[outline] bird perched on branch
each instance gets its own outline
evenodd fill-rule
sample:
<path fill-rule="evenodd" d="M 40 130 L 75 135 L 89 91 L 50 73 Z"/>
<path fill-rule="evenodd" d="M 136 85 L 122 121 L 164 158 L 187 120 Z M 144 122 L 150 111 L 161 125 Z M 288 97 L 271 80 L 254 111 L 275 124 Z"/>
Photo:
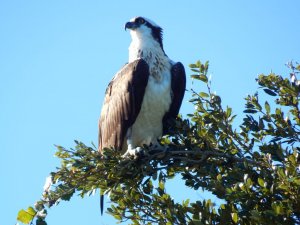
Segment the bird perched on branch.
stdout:
<path fill-rule="evenodd" d="M 162 40 L 162 29 L 152 21 L 143 17 L 135 17 L 125 24 L 125 29 L 129 29 L 132 39 L 129 49 L 129 61 L 113 78 L 107 88 L 99 122 L 99 151 L 106 147 L 112 147 L 118 150 L 132 154 L 136 154 L 140 149 L 144 145 L 156 144 L 159 137 L 168 133 L 168 121 L 175 118 L 178 115 L 185 91 L 186 81 L 185 71 L 183 66 L 180 62 L 174 63 L 165 53 Z"/>
<path fill-rule="evenodd" d="M 99 122 L 99 139 L 98 148 L 101 153 L 103 148 L 114 148 L 121 151 L 127 155 L 136 155 L 144 145 L 154 145 L 158 143 L 158 138 L 168 133 L 170 121 L 177 117 L 184 95 L 186 84 L 186 79 L 184 67 L 180 62 L 174 63 L 166 54 L 163 47 L 162 28 L 150 20 L 144 17 L 135 17 L 125 24 L 125 29 L 130 30 L 132 41 L 129 47 L 129 61 L 112 79 L 107 88 Z"/>

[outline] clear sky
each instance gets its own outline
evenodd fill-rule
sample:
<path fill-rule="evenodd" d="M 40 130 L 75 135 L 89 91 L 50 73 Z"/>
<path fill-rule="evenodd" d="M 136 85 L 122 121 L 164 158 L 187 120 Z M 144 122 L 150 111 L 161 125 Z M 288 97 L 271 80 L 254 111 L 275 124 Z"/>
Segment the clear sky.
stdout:
<path fill-rule="evenodd" d="M 45 177 L 59 165 L 59 160 L 53 157 L 55 150 L 54 144 L 70 147 L 74 146 L 73 140 L 77 139 L 87 144 L 92 142 L 97 143 L 97 125 L 106 86 L 114 74 L 127 62 L 130 39 L 129 32 L 124 32 L 124 24 L 131 18 L 138 15 L 150 18 L 164 29 L 164 48 L 169 57 L 175 61 L 181 61 L 186 67 L 187 75 L 191 74 L 187 65 L 199 59 L 203 61 L 209 60 L 214 92 L 222 96 L 224 105 L 231 105 L 235 113 L 240 114 L 244 105 L 243 97 L 258 90 L 255 80 L 258 74 L 273 71 L 279 74 L 287 74 L 285 63 L 290 60 L 300 61 L 300 20 L 300 1 L 263 1 L 259 0 L 247 1 L 163 1 L 159 0 L 147 1 L 79 1 L 73 0 L 33 1 L 1 0 L 0 5 L 0 142 L 1 146 L 0 167 L 0 224 L 11 225 L 15 224 L 18 210 L 33 204 L 41 195 Z M 99 194 L 83 199 L 76 197 L 70 202 L 63 202 L 49 211 L 48 224 L 52 225 L 67 224 L 79 225 L 86 224 L 115 224 L 115 220 L 108 215 L 100 216 L 99 209 Z M 168 186 L 178 198 L 204 198 L 203 194 L 195 191 L 188 194 L 180 188 L 179 180 Z M 193 110 L 185 97 L 181 112 L 185 115 Z M 191 88 L 190 81 L 187 88 Z"/>

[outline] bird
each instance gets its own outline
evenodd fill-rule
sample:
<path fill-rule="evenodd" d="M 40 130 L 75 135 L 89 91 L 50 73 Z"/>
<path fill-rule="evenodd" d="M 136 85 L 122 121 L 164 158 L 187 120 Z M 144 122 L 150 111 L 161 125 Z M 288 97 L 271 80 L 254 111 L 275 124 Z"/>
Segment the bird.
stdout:
<path fill-rule="evenodd" d="M 129 60 L 115 75 L 107 87 L 99 121 L 99 126 L 98 149 L 101 153 L 104 148 L 114 148 L 124 153 L 127 152 L 134 155 L 145 145 L 156 144 L 158 139 L 169 132 L 170 121 L 176 118 L 179 112 L 185 92 L 186 84 L 186 78 L 184 66 L 181 62 L 174 62 L 166 55 L 163 46 L 162 28 L 149 19 L 140 16 L 133 18 L 125 24 L 125 30 L 129 29 L 132 40 L 129 49 Z"/>
<path fill-rule="evenodd" d="M 98 150 L 101 154 L 105 148 L 113 148 L 127 156 L 135 156 L 140 152 L 144 145 L 158 145 L 158 139 L 164 135 L 169 134 L 170 130 L 170 125 L 176 118 L 179 112 L 183 99 L 186 87 L 186 78 L 184 66 L 181 62 L 175 62 L 170 59 L 165 52 L 163 46 L 163 29 L 150 19 L 140 16 L 131 19 L 125 25 L 125 30 L 130 30 L 131 40 L 129 48 L 129 60 L 114 76 L 107 87 L 99 121 Z M 103 211 L 103 195 L 101 198 L 101 214 Z"/>

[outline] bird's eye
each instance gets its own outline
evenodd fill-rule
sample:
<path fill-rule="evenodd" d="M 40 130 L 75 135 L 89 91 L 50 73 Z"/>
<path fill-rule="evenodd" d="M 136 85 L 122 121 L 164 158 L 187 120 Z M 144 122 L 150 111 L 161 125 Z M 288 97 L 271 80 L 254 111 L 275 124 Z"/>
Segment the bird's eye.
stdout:
<path fill-rule="evenodd" d="M 144 24 L 145 22 L 146 21 L 142 18 L 137 18 L 136 22 L 139 24 Z"/>

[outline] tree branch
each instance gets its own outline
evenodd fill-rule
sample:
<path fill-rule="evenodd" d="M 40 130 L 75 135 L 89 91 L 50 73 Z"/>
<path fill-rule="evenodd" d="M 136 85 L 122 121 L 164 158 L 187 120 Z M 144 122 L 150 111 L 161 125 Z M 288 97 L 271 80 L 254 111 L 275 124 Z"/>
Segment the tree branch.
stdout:
<path fill-rule="evenodd" d="M 186 162 L 194 164 L 200 164 L 204 162 L 206 160 L 211 157 L 215 157 L 222 158 L 235 162 L 246 163 L 255 166 L 267 167 L 267 165 L 265 165 L 260 162 L 255 161 L 247 158 L 242 158 L 238 156 L 231 154 L 225 153 L 218 149 L 210 150 L 203 150 L 199 148 L 195 148 L 192 150 L 173 150 L 167 149 L 163 146 L 159 146 L 158 148 L 157 146 L 152 149 L 146 150 L 145 149 L 141 157 L 137 158 L 140 160 L 147 161 L 156 160 L 167 161 L 171 159 L 175 160 L 179 160 L 183 162 Z M 200 159 L 191 159 L 191 156 L 196 157 L 200 157 Z"/>

